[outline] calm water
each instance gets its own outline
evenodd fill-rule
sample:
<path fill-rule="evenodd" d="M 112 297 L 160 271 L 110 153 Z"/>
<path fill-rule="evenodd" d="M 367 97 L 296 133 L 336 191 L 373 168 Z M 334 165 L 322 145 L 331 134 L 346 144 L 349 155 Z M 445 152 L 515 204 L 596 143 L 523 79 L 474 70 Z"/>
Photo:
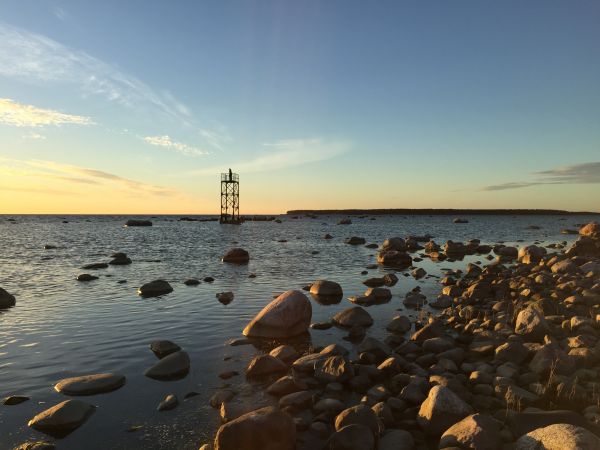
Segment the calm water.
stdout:
<path fill-rule="evenodd" d="M 559 234 L 561 230 L 595 218 L 582 216 L 472 216 L 467 224 L 451 224 L 452 216 L 378 217 L 374 220 L 353 218 L 353 225 L 337 226 L 338 216 L 294 220 L 284 217 L 282 225 L 272 222 L 248 222 L 241 226 L 223 226 L 213 222 L 178 222 L 176 217 L 152 217 L 154 227 L 124 228 L 126 216 L 0 216 L 0 286 L 17 296 L 17 307 L 0 312 L 0 396 L 16 394 L 31 396 L 31 400 L 16 406 L 0 406 L 0 448 L 8 448 L 29 438 L 53 440 L 27 427 L 27 421 L 39 412 L 67 398 L 51 389 L 54 383 L 65 377 L 110 371 L 127 375 L 127 385 L 112 393 L 80 398 L 99 407 L 87 423 L 58 443 L 61 449 L 173 448 L 194 449 L 209 439 L 218 423 L 218 412 L 208 406 L 208 399 L 223 383 L 217 375 L 227 369 L 242 372 L 249 359 L 258 351 L 252 346 L 232 347 L 225 345 L 230 338 L 239 337 L 244 326 L 273 296 L 285 290 L 299 288 L 321 277 L 340 282 L 346 296 L 363 293 L 363 279 L 383 274 L 382 269 L 370 270 L 366 277 L 359 273 L 375 261 L 375 250 L 344 244 L 344 239 L 353 235 L 365 237 L 368 242 L 381 243 L 386 237 L 431 234 L 437 242 L 478 238 L 484 243 L 523 241 L 520 246 L 538 239 L 544 243 L 570 241 L 576 237 Z M 147 345 L 155 339 L 172 339 L 190 354 L 192 370 L 184 380 L 163 382 L 147 379 L 142 372 L 157 361 Z M 436 277 L 417 281 L 401 276 L 390 303 L 368 308 L 375 321 L 368 335 L 385 337 L 385 325 L 402 305 L 401 300 L 406 292 L 418 284 L 431 301 L 439 290 Z M 134 263 L 92 272 L 101 278 L 86 284 L 74 281 L 84 263 L 109 262 L 111 252 L 125 251 Z M 138 285 L 162 277 L 171 283 L 175 292 L 158 299 L 142 299 L 135 294 Z M 220 256 L 233 245 L 248 249 L 252 259 L 246 267 L 220 263 Z M 313 345 L 341 342 L 351 349 L 338 329 L 310 331 Z M 462 262 L 433 263 L 427 259 L 417 264 L 438 277 L 445 268 L 463 268 L 466 261 L 486 261 L 475 255 Z M 322 321 L 352 304 L 345 299 L 338 305 L 322 306 L 313 301 L 313 321 Z M 229 381 L 249 403 L 259 394 L 239 376 Z M 157 412 L 156 407 L 167 393 L 176 393 L 181 404 L 170 412 Z M 216 281 L 189 288 L 182 283 L 186 278 L 212 276 Z M 214 294 L 230 290 L 235 293 L 235 299 L 229 306 L 220 304 Z M 194 390 L 200 394 L 182 402 L 185 394 Z M 143 425 L 137 432 L 126 432 L 131 425 Z M 57 249 L 44 251 L 44 244 L 57 245 Z M 326 232 L 334 236 L 333 241 L 321 239 Z M 541 230 L 526 229 L 530 225 L 539 225 Z M 16 219 L 16 225 L 6 220 L 10 217 Z"/>

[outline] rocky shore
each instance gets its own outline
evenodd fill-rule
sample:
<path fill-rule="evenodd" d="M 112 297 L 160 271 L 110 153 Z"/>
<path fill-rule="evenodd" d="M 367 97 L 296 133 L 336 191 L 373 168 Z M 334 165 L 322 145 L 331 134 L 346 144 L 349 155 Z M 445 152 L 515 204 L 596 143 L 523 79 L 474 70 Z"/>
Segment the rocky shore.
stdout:
<path fill-rule="evenodd" d="M 461 259 L 465 254 L 478 254 L 489 261 L 487 265 L 469 264 L 462 270 L 449 271 L 440 282 L 439 297 L 429 300 L 416 289 L 406 294 L 404 307 L 433 311 L 415 322 L 403 314 L 390 318 L 384 341 L 369 336 L 373 321 L 367 310 L 357 305 L 335 314 L 329 323 L 313 324 L 310 298 L 301 291 L 287 291 L 268 304 L 243 330 L 246 340 L 234 339 L 233 345 L 252 343 L 261 350 L 246 368 L 247 381 L 264 390 L 267 403 L 251 405 L 237 401 L 237 391 L 225 388 L 214 395 L 209 404 L 219 411 L 223 425 L 218 430 L 213 441 L 199 447 L 204 450 L 313 449 L 349 450 L 472 449 L 490 450 L 571 449 L 600 449 L 600 224 L 591 222 L 580 229 L 580 238 L 566 250 L 562 245 L 511 247 L 500 244 L 488 245 L 473 240 L 463 243 L 449 241 L 442 245 L 413 238 L 387 239 L 379 249 L 378 263 L 399 271 L 411 270 L 415 279 L 425 274 L 412 264 L 424 257 L 437 261 Z M 333 325 L 347 331 L 351 347 L 335 343 L 319 348 L 305 348 L 299 343 L 310 327 L 316 333 Z M 384 286 L 396 283 L 397 277 L 365 280 L 369 287 L 364 296 L 352 299 L 353 303 L 369 305 L 390 301 L 391 295 Z M 332 281 L 320 280 L 305 288 L 314 296 L 341 296 L 341 286 Z"/>

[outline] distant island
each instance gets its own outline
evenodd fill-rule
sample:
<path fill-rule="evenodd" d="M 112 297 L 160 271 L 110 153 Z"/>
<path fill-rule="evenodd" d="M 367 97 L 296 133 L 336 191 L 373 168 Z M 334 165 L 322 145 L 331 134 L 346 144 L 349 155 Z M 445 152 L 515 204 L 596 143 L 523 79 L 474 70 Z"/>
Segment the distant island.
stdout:
<path fill-rule="evenodd" d="M 420 209 L 399 208 L 395 209 L 341 209 L 337 210 L 333 209 L 319 210 L 293 210 L 287 211 L 287 215 L 593 215 L 600 214 L 599 212 L 554 210 L 548 209 Z"/>

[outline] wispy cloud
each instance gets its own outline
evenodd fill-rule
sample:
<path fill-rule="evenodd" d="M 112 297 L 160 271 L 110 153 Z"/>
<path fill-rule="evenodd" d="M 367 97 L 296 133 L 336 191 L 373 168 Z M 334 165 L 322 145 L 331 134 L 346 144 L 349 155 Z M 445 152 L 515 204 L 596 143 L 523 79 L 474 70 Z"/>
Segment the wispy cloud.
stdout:
<path fill-rule="evenodd" d="M 48 37 L 0 22 L 0 75 L 35 84 L 46 83 L 71 84 L 84 98 L 97 97 L 118 105 L 140 112 L 172 119 L 174 123 L 188 128 L 192 133 L 196 132 L 209 145 L 216 145 L 230 139 L 228 134 L 222 125 L 216 126 L 200 126 L 188 106 L 179 101 L 168 91 L 154 89 L 136 77 L 83 51 L 70 48 Z M 55 10 L 55 15 L 65 17 L 64 12 L 58 14 Z"/>
<path fill-rule="evenodd" d="M 523 188 L 540 185 L 563 184 L 595 184 L 600 183 L 600 162 L 591 162 L 574 165 L 558 167 L 553 169 L 536 172 L 533 174 L 537 179 L 525 182 L 510 182 L 501 184 L 486 186 L 481 190 L 488 191 L 494 191 Z"/>
<path fill-rule="evenodd" d="M 66 21 L 68 19 L 69 15 L 66 10 L 65 10 L 59 6 L 55 6 L 53 10 L 53 13 L 55 17 L 62 21 Z"/>
<path fill-rule="evenodd" d="M 131 195 L 152 196 L 176 196 L 182 194 L 174 189 L 133 180 L 110 173 L 94 169 L 43 160 L 24 160 L 0 158 L 0 175 L 36 180 L 52 179 L 80 185 L 95 185 L 97 190 L 99 185 L 116 187 Z M 26 189 L 37 189 L 27 185 Z"/>
<path fill-rule="evenodd" d="M 46 138 L 47 137 L 43 135 L 38 133 L 30 133 L 22 136 L 23 139 L 38 140 L 45 140 Z"/>
<path fill-rule="evenodd" d="M 271 142 L 267 142 L 262 144 L 263 151 L 260 155 L 251 160 L 234 163 L 236 170 L 245 173 L 271 171 L 330 159 L 342 154 L 349 150 L 351 146 L 350 142 L 338 140 L 328 140 L 320 138 L 313 138 L 309 139 L 288 139 Z M 227 170 L 227 165 L 209 167 L 196 171 L 190 172 L 191 175 L 202 174 L 214 174 L 215 172 Z"/>
<path fill-rule="evenodd" d="M 40 108 L 30 105 L 20 104 L 10 99 L 0 98 L 0 124 L 22 127 L 38 127 L 48 125 L 58 125 L 69 124 L 88 125 L 93 124 L 91 118 L 83 116 L 67 114 L 53 110 Z"/>
<path fill-rule="evenodd" d="M 145 142 L 152 145 L 166 148 L 187 156 L 200 156 L 209 154 L 209 152 L 196 147 L 191 146 L 180 142 L 174 141 L 167 135 L 161 136 L 148 136 L 143 138 Z"/>

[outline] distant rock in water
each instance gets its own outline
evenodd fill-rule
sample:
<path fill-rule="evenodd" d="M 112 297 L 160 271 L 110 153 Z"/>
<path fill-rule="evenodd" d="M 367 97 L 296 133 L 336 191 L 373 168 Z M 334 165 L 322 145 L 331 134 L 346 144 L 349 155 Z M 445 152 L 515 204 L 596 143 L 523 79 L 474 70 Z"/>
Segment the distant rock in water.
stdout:
<path fill-rule="evenodd" d="M 88 270 L 94 270 L 108 268 L 108 264 L 106 263 L 93 263 L 85 265 L 81 268 Z"/>
<path fill-rule="evenodd" d="M 99 279 L 98 278 L 97 276 L 94 276 L 90 274 L 85 273 L 77 276 L 77 281 L 83 282 L 87 282 L 95 280 Z"/>
<path fill-rule="evenodd" d="M 44 249 L 47 250 L 55 249 L 58 248 L 54 245 L 46 244 L 45 246 L 44 244 Z"/>
<path fill-rule="evenodd" d="M 263 309 L 246 327 L 243 331 L 244 335 L 250 337 L 277 338 L 283 338 L 296 336 L 306 332 L 310 324 L 312 316 L 312 307 L 310 301 L 303 292 L 296 290 L 291 290 L 283 293 L 267 305 Z"/>
<path fill-rule="evenodd" d="M 364 238 L 355 236 L 351 236 L 353 237 L 348 238 L 345 242 L 350 245 L 361 245 L 366 243 L 366 241 Z"/>
<path fill-rule="evenodd" d="M 351 220 L 349 219 L 343 219 L 338 222 L 338 225 L 348 225 L 352 224 Z"/>
<path fill-rule="evenodd" d="M 125 226 L 128 227 L 134 227 L 151 226 L 153 225 L 151 221 L 149 220 L 130 219 L 126 222 Z"/>
<path fill-rule="evenodd" d="M 453 223 L 458 224 L 460 224 L 469 223 L 469 221 L 465 219 L 458 218 L 454 218 L 456 219 L 453 219 Z"/>
<path fill-rule="evenodd" d="M 112 255 L 112 260 L 108 263 L 111 265 L 127 265 L 132 263 L 132 260 L 124 253 L 120 252 Z"/>
<path fill-rule="evenodd" d="M 234 299 L 234 295 L 232 291 L 228 291 L 226 292 L 221 292 L 216 294 L 218 301 L 225 305 L 229 304 Z"/>
<path fill-rule="evenodd" d="M 173 291 L 172 287 L 168 282 L 164 280 L 159 279 L 142 285 L 138 290 L 138 294 L 143 297 L 154 297 L 162 295 L 167 294 Z"/>
<path fill-rule="evenodd" d="M 177 397 L 173 394 L 168 394 L 160 403 L 157 408 L 158 411 L 162 411 L 171 410 L 175 408 L 178 404 L 179 403 Z"/>
<path fill-rule="evenodd" d="M 186 279 L 188 280 L 184 281 L 184 284 L 188 286 L 195 286 L 200 284 L 200 281 L 196 279 Z"/>
<path fill-rule="evenodd" d="M 239 264 L 243 264 L 248 263 L 249 259 L 250 259 L 249 254 L 247 251 L 241 248 L 233 248 L 226 253 L 222 258 L 223 262 Z"/>
<path fill-rule="evenodd" d="M 13 306 L 17 303 L 15 297 L 2 288 L 0 288 L 0 309 L 4 308 L 8 308 Z"/>

